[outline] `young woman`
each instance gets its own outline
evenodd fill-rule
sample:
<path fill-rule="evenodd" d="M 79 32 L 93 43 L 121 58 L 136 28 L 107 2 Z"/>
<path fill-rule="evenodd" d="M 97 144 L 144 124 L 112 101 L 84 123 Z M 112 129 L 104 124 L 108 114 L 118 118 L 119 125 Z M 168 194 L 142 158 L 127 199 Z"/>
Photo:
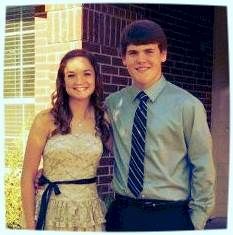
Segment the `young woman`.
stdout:
<path fill-rule="evenodd" d="M 41 112 L 36 116 L 31 128 L 29 135 L 25 154 L 21 180 L 22 196 L 22 202 L 25 220 L 26 229 L 49 230 L 90 231 L 101 231 L 105 222 L 103 210 L 100 199 L 98 197 L 96 185 L 96 172 L 99 160 L 102 154 L 103 149 L 103 145 L 107 144 L 110 138 L 110 127 L 105 115 L 103 107 L 103 94 L 101 81 L 98 75 L 98 67 L 92 55 L 83 50 L 72 50 L 65 55 L 61 60 L 56 82 L 56 90 L 52 96 L 52 108 Z M 38 184 L 43 185 L 35 197 L 35 191 L 34 182 L 42 156 L 43 158 L 43 174 Z"/>

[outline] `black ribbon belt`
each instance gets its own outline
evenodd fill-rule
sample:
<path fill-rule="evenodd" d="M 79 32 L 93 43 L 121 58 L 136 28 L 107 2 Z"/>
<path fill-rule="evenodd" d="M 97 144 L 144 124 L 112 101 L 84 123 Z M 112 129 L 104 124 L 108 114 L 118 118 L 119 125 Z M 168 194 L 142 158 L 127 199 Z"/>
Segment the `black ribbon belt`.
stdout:
<path fill-rule="evenodd" d="M 40 209 L 38 218 L 36 226 L 36 230 L 44 230 L 46 217 L 46 214 L 49 201 L 52 191 L 54 191 L 55 195 L 59 195 L 61 193 L 59 188 L 58 185 L 59 184 L 91 184 L 96 182 L 97 177 L 90 178 L 86 179 L 70 180 L 64 181 L 56 181 L 52 182 L 43 175 L 42 175 L 39 180 L 39 186 L 44 186 L 42 185 L 48 184 L 48 185 L 42 195 Z"/>
<path fill-rule="evenodd" d="M 129 205 L 136 206 L 137 206 L 145 208 L 164 209 L 172 208 L 177 207 L 184 207 L 188 206 L 188 201 L 186 200 L 173 201 L 165 200 L 147 199 L 137 199 L 126 196 L 121 195 L 117 193 L 115 195 L 115 199 L 120 201 L 120 203 L 126 206 L 131 206 Z"/>

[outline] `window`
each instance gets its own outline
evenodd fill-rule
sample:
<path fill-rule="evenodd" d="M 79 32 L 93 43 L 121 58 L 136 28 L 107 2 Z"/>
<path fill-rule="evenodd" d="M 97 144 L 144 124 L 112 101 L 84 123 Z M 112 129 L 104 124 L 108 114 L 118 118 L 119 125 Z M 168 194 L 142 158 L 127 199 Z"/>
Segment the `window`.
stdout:
<path fill-rule="evenodd" d="M 7 7 L 6 11 L 5 46 L 4 69 L 4 101 L 5 123 L 5 151 L 13 150 L 14 148 L 18 148 L 21 152 L 25 147 L 26 138 L 31 124 L 32 119 L 34 116 L 34 93 L 35 71 L 35 67 L 34 62 L 35 58 L 34 19 L 34 6 L 13 6 L 11 7 Z"/>

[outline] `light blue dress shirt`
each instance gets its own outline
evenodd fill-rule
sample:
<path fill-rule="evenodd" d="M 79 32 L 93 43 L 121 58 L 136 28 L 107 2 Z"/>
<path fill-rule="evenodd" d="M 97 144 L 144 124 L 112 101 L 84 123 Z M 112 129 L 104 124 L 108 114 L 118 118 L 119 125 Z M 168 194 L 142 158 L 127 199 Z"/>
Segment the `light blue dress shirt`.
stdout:
<path fill-rule="evenodd" d="M 190 200 L 190 215 L 195 229 L 203 229 L 208 218 L 214 207 L 215 201 L 215 171 L 212 153 L 212 144 L 211 137 L 206 118 L 206 112 L 202 103 L 195 97 L 188 92 L 180 88 L 169 82 L 162 76 L 161 79 L 148 89 L 144 90 L 149 97 L 148 105 L 147 126 L 144 167 L 145 165 L 144 182 L 144 186 L 141 194 L 141 198 L 166 200 Z M 141 91 L 134 86 L 129 86 L 107 97 L 106 102 L 110 119 L 113 127 L 114 143 L 113 148 L 115 159 L 112 187 L 114 191 L 122 195 L 134 197 L 127 186 L 128 171 L 131 149 L 131 133 L 133 122 L 135 112 L 139 102 L 135 97 Z"/>

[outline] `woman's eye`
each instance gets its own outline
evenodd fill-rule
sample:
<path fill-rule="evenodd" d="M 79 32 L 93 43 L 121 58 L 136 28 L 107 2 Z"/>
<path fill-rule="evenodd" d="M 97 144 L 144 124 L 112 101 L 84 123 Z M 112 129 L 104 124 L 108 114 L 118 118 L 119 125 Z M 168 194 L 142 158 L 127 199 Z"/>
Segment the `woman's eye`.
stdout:
<path fill-rule="evenodd" d="M 93 74 L 89 73 L 86 73 L 83 75 L 87 76 L 91 76 Z"/>
<path fill-rule="evenodd" d="M 66 77 L 70 78 L 74 78 L 76 76 L 73 74 L 68 74 L 68 76 Z"/>

